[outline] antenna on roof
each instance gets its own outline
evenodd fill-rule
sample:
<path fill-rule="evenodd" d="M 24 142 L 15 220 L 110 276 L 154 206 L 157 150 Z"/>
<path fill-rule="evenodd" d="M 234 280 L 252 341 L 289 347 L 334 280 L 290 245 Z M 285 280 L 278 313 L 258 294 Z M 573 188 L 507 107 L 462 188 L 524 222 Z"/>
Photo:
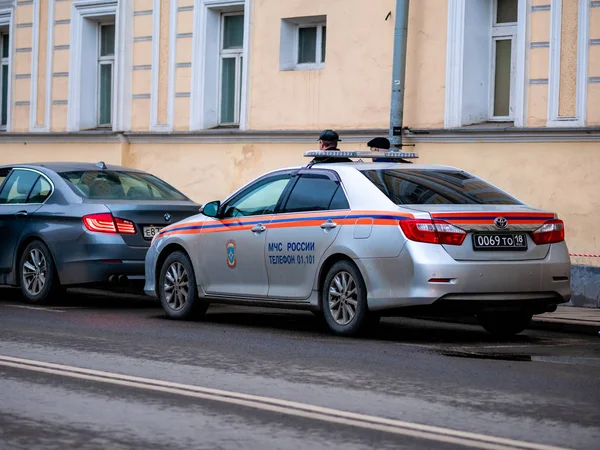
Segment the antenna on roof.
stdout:
<path fill-rule="evenodd" d="M 107 168 L 106 164 L 103 162 L 101 161 L 94 165 L 97 167 L 102 170 L 106 170 Z"/>

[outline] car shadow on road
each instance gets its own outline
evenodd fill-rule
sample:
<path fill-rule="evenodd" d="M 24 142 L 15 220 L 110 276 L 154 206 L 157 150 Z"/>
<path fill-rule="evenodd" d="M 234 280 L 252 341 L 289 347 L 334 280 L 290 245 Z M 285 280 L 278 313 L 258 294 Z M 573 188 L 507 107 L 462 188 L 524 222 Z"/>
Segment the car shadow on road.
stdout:
<path fill-rule="evenodd" d="M 528 335 L 526 330 L 523 334 L 507 338 L 501 338 L 491 335 L 477 325 L 430 320 L 404 317 L 383 318 L 381 322 L 375 329 L 368 331 L 353 339 L 432 345 L 443 343 L 459 345 L 470 344 L 519 344 L 528 345 L 540 342 L 539 338 Z M 306 333 L 308 338 L 317 336 L 323 338 L 340 339 L 328 331 L 323 319 L 305 311 L 269 310 L 262 310 L 258 311 L 254 308 L 222 305 L 212 305 L 201 322 L 222 325 L 285 331 L 291 333 Z M 164 315 L 156 316 L 167 320 Z"/>
<path fill-rule="evenodd" d="M 72 308 L 76 307 L 81 308 L 110 309 L 122 310 L 123 309 L 142 309 L 151 308 L 155 309 L 160 308 L 160 303 L 152 298 L 142 295 L 114 292 L 110 292 L 91 289 L 69 289 L 59 295 L 48 304 L 40 305 L 28 303 L 23 299 L 19 289 L 2 287 L 0 290 L 0 303 L 8 303 L 26 307 Z"/>

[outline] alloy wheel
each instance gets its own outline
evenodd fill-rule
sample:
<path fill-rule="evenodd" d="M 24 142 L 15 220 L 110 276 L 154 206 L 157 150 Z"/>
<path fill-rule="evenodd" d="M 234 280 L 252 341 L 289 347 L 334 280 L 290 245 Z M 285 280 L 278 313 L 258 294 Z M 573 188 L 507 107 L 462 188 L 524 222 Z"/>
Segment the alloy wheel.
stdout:
<path fill-rule="evenodd" d="M 357 285 L 354 279 L 350 273 L 345 271 L 341 271 L 335 275 L 330 284 L 328 298 L 329 309 L 335 322 L 341 325 L 346 325 L 352 321 L 355 316 L 358 305 L 358 294 Z"/>
<path fill-rule="evenodd" d="M 187 303 L 189 295 L 189 279 L 187 271 L 180 262 L 173 262 L 169 267 L 165 273 L 164 286 L 165 299 L 169 307 L 174 311 L 179 311 L 185 307 Z"/>
<path fill-rule="evenodd" d="M 36 296 L 40 294 L 46 284 L 48 269 L 46 259 L 41 250 L 34 248 L 29 253 L 23 265 L 23 277 L 24 287 L 27 293 L 32 296 Z"/>

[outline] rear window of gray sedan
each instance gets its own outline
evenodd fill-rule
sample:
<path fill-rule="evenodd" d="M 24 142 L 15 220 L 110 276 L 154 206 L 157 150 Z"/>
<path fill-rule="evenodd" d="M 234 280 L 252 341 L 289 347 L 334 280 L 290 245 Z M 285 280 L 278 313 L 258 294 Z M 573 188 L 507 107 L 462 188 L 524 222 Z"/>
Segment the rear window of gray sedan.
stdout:
<path fill-rule="evenodd" d="M 383 170 L 361 170 L 361 172 L 391 200 L 397 205 L 445 204 L 489 204 L 518 205 L 522 203 L 486 182 L 465 172 L 458 171 L 431 169 L 387 169 Z"/>
<path fill-rule="evenodd" d="M 76 193 L 86 198 L 94 200 L 151 200 L 158 201 L 167 200 L 184 201 L 189 199 L 168 184 L 152 175 L 144 173 L 120 171 L 100 170 L 90 170 L 88 171 L 75 171 L 63 172 L 59 175 L 68 182 Z"/>

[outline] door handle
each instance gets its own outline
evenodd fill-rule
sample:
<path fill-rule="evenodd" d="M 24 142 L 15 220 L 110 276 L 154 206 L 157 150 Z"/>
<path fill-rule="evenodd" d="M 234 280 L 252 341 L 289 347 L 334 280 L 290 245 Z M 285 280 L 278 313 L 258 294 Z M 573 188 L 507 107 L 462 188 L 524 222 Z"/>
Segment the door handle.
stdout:
<path fill-rule="evenodd" d="M 330 219 L 320 225 L 321 228 L 325 230 L 329 230 L 333 229 L 337 227 L 337 223 L 334 222 Z"/>
<path fill-rule="evenodd" d="M 261 233 L 265 231 L 266 231 L 267 228 L 261 224 L 259 224 L 255 226 L 250 230 L 253 232 L 257 233 Z"/>
<path fill-rule="evenodd" d="M 28 216 L 28 212 L 23 210 L 18 212 L 14 215 L 17 217 L 24 217 Z"/>

